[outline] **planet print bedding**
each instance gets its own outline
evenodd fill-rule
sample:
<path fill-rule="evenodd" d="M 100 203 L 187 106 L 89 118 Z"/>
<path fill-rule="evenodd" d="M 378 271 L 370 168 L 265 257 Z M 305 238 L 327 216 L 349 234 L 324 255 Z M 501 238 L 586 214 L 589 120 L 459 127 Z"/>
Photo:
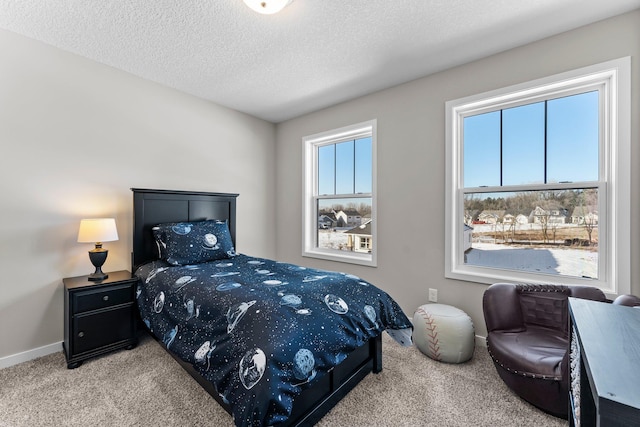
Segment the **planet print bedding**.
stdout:
<path fill-rule="evenodd" d="M 134 274 L 141 279 L 137 289 L 137 299 L 141 317 L 146 326 L 168 349 L 190 364 L 213 385 L 224 402 L 230 405 L 236 426 L 257 426 L 274 425 L 286 421 L 291 413 L 294 397 L 346 358 L 349 353 L 386 330 L 400 345 L 411 345 L 412 325 L 399 306 L 387 293 L 361 278 L 348 274 L 315 269 L 239 254 L 231 258 L 192 265 L 174 266 L 159 260 L 142 265 Z"/>

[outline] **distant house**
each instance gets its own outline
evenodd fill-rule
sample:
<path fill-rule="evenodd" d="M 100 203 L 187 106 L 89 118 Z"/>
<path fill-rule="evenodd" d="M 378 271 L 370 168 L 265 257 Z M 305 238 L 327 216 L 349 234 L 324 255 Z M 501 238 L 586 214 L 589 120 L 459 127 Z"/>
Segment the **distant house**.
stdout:
<path fill-rule="evenodd" d="M 568 214 L 567 209 L 560 207 L 551 207 L 547 209 L 541 208 L 543 207 L 536 206 L 536 208 L 531 212 L 530 217 L 533 223 L 540 224 L 546 223 L 547 224 L 563 224 L 567 222 Z"/>
<path fill-rule="evenodd" d="M 360 213 L 355 210 L 351 209 L 341 210 L 336 213 L 337 225 L 339 227 L 354 227 L 358 226 L 362 224 L 362 217 Z"/>
<path fill-rule="evenodd" d="M 598 214 L 597 209 L 591 206 L 579 206 L 573 209 L 571 216 L 571 224 L 583 225 L 587 224 L 592 225 L 598 225 Z"/>
<path fill-rule="evenodd" d="M 502 219 L 503 224 L 514 224 L 516 221 L 516 217 L 512 214 L 505 214 L 503 217 L 503 221 Z"/>
<path fill-rule="evenodd" d="M 484 210 L 479 214 L 478 219 L 480 222 L 488 224 L 498 224 L 496 223 L 501 222 L 505 214 L 505 210 Z"/>
<path fill-rule="evenodd" d="M 326 229 L 335 228 L 337 225 L 337 219 L 334 213 L 321 213 L 318 218 L 318 228 L 322 229 Z"/>
<path fill-rule="evenodd" d="M 351 250 L 355 252 L 371 253 L 373 246 L 371 227 L 372 221 L 369 220 L 358 226 L 344 232 L 348 237 L 347 246 L 348 250 Z"/>
<path fill-rule="evenodd" d="M 474 221 L 477 221 L 478 216 L 480 212 L 481 211 L 475 210 L 466 210 L 464 216 L 464 222 L 465 224 L 470 225 L 474 223 Z"/>
<path fill-rule="evenodd" d="M 518 214 L 515 219 L 515 222 L 520 225 L 528 224 L 529 223 L 529 219 L 526 215 L 520 214 Z"/>

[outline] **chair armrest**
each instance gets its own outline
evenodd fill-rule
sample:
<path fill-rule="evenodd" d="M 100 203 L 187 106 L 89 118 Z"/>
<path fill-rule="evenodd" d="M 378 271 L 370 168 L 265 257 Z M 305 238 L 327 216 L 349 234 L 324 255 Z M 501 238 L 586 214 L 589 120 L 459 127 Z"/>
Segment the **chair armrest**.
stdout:
<path fill-rule="evenodd" d="M 640 306 L 640 298 L 636 296 L 628 294 L 622 294 L 624 295 L 619 295 L 613 302 L 613 304 L 618 305 L 622 305 L 632 307 Z"/>
<path fill-rule="evenodd" d="M 569 288 L 571 297 L 591 300 L 603 302 L 607 301 L 605 294 L 600 289 L 591 286 L 575 285 L 570 285 Z"/>
<path fill-rule="evenodd" d="M 518 293 L 514 284 L 506 283 L 497 283 L 488 287 L 483 294 L 483 310 L 488 333 L 497 330 L 502 330 L 523 331 L 524 327 Z"/>

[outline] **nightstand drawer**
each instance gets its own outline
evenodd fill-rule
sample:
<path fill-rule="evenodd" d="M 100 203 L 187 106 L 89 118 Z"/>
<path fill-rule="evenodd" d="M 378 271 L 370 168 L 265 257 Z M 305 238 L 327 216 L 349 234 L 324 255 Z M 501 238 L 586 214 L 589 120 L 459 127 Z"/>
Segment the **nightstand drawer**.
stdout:
<path fill-rule="evenodd" d="M 73 320 L 73 331 L 75 335 L 73 341 L 73 353 L 77 354 L 119 342 L 132 339 L 135 333 L 134 327 L 131 321 L 134 315 L 134 305 L 130 304 L 122 307 L 84 315 L 77 315 Z"/>
<path fill-rule="evenodd" d="M 75 292 L 73 296 L 73 305 L 75 314 L 103 308 L 114 306 L 121 304 L 130 303 L 133 301 L 133 286 L 130 282 L 119 286 L 111 286 L 106 289 L 100 289 Z"/>

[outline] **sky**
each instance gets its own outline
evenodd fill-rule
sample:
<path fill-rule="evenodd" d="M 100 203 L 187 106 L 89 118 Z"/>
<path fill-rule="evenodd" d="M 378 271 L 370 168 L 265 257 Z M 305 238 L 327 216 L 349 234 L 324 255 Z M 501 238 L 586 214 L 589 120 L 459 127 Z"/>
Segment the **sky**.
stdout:
<path fill-rule="evenodd" d="M 592 91 L 464 118 L 464 187 L 499 186 L 563 182 L 598 181 L 598 142 L 599 136 L 598 91 Z M 372 138 L 369 137 L 318 147 L 318 195 L 372 193 Z M 546 129 L 546 156 L 545 151 L 545 125 Z"/>
<path fill-rule="evenodd" d="M 464 142 L 464 187 L 537 184 L 542 183 L 592 181 L 598 180 L 598 91 L 584 93 L 492 112 L 466 117 L 463 124 Z M 545 107 L 547 141 L 545 162 Z"/>
<path fill-rule="evenodd" d="M 318 195 L 334 195 L 368 193 L 372 193 L 372 138 L 368 137 L 339 143 L 322 146 L 318 148 Z"/>

